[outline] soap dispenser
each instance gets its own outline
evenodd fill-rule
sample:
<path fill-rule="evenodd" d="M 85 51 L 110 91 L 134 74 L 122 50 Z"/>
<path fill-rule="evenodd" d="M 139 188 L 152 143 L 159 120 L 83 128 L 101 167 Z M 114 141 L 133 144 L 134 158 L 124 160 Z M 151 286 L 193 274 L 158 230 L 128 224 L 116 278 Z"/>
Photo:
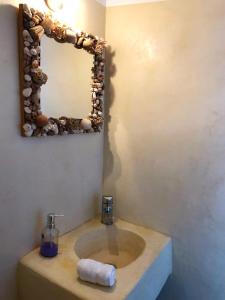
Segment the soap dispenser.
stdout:
<path fill-rule="evenodd" d="M 55 218 L 65 216 L 63 215 L 59 215 L 52 213 L 51 213 L 47 215 L 47 224 L 45 228 L 43 230 L 41 234 L 41 239 L 40 254 L 45 257 L 55 257 L 58 253 L 58 244 L 59 230 L 56 228 L 55 223 Z"/>

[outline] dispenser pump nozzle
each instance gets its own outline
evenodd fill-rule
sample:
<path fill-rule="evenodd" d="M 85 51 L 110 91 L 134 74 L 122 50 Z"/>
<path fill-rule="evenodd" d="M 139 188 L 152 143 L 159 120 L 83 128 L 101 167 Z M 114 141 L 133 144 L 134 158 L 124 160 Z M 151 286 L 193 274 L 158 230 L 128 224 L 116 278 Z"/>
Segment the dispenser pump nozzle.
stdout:
<path fill-rule="evenodd" d="M 64 215 L 55 214 L 53 213 L 49 213 L 47 216 L 47 227 L 51 229 L 51 228 L 55 228 L 55 218 L 58 217 L 63 217 Z"/>

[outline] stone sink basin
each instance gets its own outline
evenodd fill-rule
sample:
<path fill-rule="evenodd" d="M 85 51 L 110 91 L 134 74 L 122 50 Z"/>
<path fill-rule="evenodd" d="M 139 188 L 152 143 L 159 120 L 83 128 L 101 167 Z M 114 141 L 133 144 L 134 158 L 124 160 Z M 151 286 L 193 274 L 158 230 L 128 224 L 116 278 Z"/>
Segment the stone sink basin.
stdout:
<path fill-rule="evenodd" d="M 89 231 L 81 236 L 77 241 L 75 245 L 75 252 L 79 258 L 90 258 L 101 262 L 110 264 L 114 265 L 118 269 L 125 267 L 137 259 L 141 254 L 144 250 L 146 244 L 144 239 L 139 235 L 131 231 L 126 230 L 117 228 L 117 226 L 109 226 Z"/>
<path fill-rule="evenodd" d="M 39 249 L 36 249 L 22 258 L 19 264 L 18 273 L 19 295 L 19 300 L 78 300 L 82 299 L 91 300 L 121 300 L 125 299 L 130 300 L 152 300 L 156 299 L 172 270 L 172 252 L 171 239 L 164 235 L 155 231 L 120 220 L 118 220 L 114 225 L 106 226 L 102 224 L 96 219 L 88 222 L 74 230 L 60 237 L 59 244 L 59 255 L 53 259 L 44 258 L 39 255 Z M 113 264 L 117 269 L 117 280 L 114 288 L 103 287 L 89 283 L 83 282 L 78 278 L 76 267 L 77 262 L 81 258 L 91 258 L 106 263 Z"/>

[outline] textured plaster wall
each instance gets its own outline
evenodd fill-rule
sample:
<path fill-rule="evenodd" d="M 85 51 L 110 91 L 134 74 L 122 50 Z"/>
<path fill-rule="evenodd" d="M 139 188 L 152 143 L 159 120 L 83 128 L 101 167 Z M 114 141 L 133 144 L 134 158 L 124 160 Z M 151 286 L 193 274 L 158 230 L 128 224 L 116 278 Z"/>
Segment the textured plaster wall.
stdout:
<path fill-rule="evenodd" d="M 0 114 L 0 240 L 0 300 L 16 300 L 16 265 L 19 258 L 36 246 L 39 241 L 40 230 L 43 225 L 43 216 L 49 212 L 56 212 L 65 214 L 64 219 L 58 222 L 61 232 L 68 231 L 95 215 L 97 200 L 101 192 L 103 144 L 103 134 L 79 135 L 64 137 L 54 137 L 35 139 L 27 139 L 20 137 L 19 126 L 20 121 L 19 116 L 18 56 L 17 47 L 17 8 L 19 1 L 0 1 L 0 101 L 1 105 Z M 95 1 L 82 0 L 81 11 L 76 9 L 77 20 L 77 27 L 104 37 L 105 8 Z M 30 4 L 37 6 L 45 1 L 26 1 Z M 61 74 L 66 70 L 60 69 Z"/>
<path fill-rule="evenodd" d="M 109 67 L 112 76 L 107 98 L 109 105 L 106 112 L 110 115 L 105 144 L 105 173 L 104 192 L 113 194 L 117 202 L 117 212 L 119 216 L 129 221 L 155 228 L 172 236 L 174 244 L 174 272 L 159 298 L 161 300 L 225 300 L 225 294 L 225 4 L 224 0 L 172 0 L 159 3 L 107 8 L 106 37 L 114 51 L 109 58 L 117 67 Z"/>

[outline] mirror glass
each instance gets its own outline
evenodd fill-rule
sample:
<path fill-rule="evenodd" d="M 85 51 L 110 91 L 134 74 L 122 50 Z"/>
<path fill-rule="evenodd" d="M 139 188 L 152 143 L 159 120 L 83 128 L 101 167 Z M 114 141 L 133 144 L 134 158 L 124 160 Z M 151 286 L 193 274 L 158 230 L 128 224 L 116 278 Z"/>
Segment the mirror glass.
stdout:
<path fill-rule="evenodd" d="M 41 42 L 42 53 L 41 60 L 41 67 L 46 74 L 48 74 L 48 80 L 47 84 L 42 86 L 41 97 L 42 114 L 56 118 L 63 116 L 80 118 L 81 119 L 87 117 L 91 110 L 91 78 L 92 74 L 91 69 L 93 65 L 93 56 L 82 49 L 74 49 L 73 45 L 66 43 L 58 43 L 51 39 L 43 35 Z"/>

